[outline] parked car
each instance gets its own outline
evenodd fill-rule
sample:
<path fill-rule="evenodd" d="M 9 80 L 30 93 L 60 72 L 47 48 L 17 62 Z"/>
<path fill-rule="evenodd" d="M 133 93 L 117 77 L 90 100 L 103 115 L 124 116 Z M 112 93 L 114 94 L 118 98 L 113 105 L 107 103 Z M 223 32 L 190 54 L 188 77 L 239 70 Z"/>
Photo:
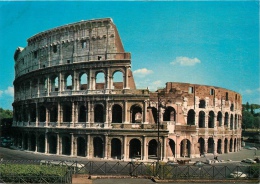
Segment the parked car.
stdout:
<path fill-rule="evenodd" d="M 252 159 L 248 158 L 245 159 L 244 158 L 241 162 L 252 164 L 255 164 L 257 162 Z"/>
<path fill-rule="evenodd" d="M 170 165 L 178 165 L 178 163 L 177 162 L 169 161 L 165 164 Z"/>
<path fill-rule="evenodd" d="M 229 175 L 231 176 L 229 177 L 234 178 L 247 178 L 247 174 L 244 173 L 239 171 L 235 171 Z"/>
<path fill-rule="evenodd" d="M 200 161 L 196 161 L 193 165 L 198 166 L 204 166 L 206 164 Z"/>

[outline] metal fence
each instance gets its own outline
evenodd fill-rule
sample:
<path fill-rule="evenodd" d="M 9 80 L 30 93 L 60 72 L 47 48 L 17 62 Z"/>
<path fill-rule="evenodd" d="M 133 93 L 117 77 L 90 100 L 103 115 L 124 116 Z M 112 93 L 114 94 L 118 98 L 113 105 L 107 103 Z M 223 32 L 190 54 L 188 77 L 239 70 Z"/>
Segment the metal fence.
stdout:
<path fill-rule="evenodd" d="M 71 161 L 52 161 L 48 160 L 38 161 L 9 161 L 5 160 L 0 162 L 0 164 L 11 163 L 47 165 L 51 167 L 56 166 L 64 166 L 68 168 L 68 171 L 66 175 L 59 178 L 55 179 L 56 183 L 71 183 L 72 179 L 72 174 L 98 175 L 105 176 L 123 176 L 144 177 L 148 178 L 155 177 L 162 180 L 229 180 L 256 180 L 260 181 L 259 178 L 260 164 L 244 165 L 207 165 L 207 164 L 199 166 L 191 165 L 169 165 L 161 163 L 154 162 L 150 163 L 140 162 L 117 162 L 89 161 L 85 162 Z M 24 177 L 16 176 L 8 176 L 9 179 L 13 177 L 19 182 L 10 182 L 13 183 L 22 183 L 25 181 Z M 38 180 L 42 183 L 47 183 L 48 179 L 44 176 L 39 175 L 37 176 L 25 176 L 28 177 L 39 177 Z M 6 182 L 5 181 L 4 177 L 0 175 L 0 181 Z"/>

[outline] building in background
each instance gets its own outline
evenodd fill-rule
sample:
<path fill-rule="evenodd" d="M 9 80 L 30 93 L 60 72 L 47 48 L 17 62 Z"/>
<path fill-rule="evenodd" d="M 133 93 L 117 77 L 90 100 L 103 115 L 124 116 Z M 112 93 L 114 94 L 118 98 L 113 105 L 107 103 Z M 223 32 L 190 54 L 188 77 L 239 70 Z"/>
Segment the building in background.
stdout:
<path fill-rule="evenodd" d="M 147 89 L 136 89 L 135 83 L 131 69 L 131 54 L 125 51 L 116 27 L 110 18 L 99 19 L 79 22 L 62 26 L 36 34 L 27 40 L 28 44 L 25 48 L 18 47 L 14 53 L 15 65 L 15 78 L 14 82 L 15 94 L 13 105 L 14 118 L 13 123 L 13 131 L 14 145 L 29 151 L 50 154 L 85 157 L 90 159 L 95 158 L 129 160 L 134 158 L 146 161 L 161 160 L 165 161 L 185 157 L 198 157 L 206 153 L 221 154 L 239 151 L 241 147 L 241 133 L 242 99 L 240 94 L 229 90 L 217 87 L 184 83 L 168 82 L 165 88 L 152 93 Z"/>

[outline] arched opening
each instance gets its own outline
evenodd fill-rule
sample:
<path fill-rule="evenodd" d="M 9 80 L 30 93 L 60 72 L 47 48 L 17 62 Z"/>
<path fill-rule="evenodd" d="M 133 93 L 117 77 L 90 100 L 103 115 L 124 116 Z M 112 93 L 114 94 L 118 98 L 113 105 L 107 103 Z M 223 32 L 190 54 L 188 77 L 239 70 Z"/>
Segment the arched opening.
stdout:
<path fill-rule="evenodd" d="M 94 113 L 94 122 L 97 123 L 104 123 L 104 113 L 103 106 L 101 104 L 97 104 L 96 106 L 95 104 Z"/>
<path fill-rule="evenodd" d="M 237 129 L 238 127 L 238 116 L 239 115 L 235 114 L 235 118 L 234 129 Z"/>
<path fill-rule="evenodd" d="M 94 157 L 103 158 L 103 149 L 104 145 L 103 141 L 100 137 L 96 137 L 93 139 L 94 153 Z"/>
<path fill-rule="evenodd" d="M 88 77 L 86 73 L 83 73 L 80 77 L 80 90 L 87 90 L 88 88 Z"/>
<path fill-rule="evenodd" d="M 224 153 L 228 153 L 228 142 L 227 138 L 225 138 L 224 145 Z"/>
<path fill-rule="evenodd" d="M 184 139 L 181 141 L 180 148 L 180 156 L 183 157 L 190 157 L 191 145 L 190 141 L 188 139 Z"/>
<path fill-rule="evenodd" d="M 63 136 L 62 139 L 62 154 L 65 155 L 70 155 L 71 153 L 71 141 L 69 137 L 67 136 Z"/>
<path fill-rule="evenodd" d="M 208 140 L 208 149 L 207 153 L 214 153 L 214 140 L 211 136 Z"/>
<path fill-rule="evenodd" d="M 24 147 L 23 145 L 24 150 L 28 150 L 28 135 L 27 132 L 24 136 L 23 143 L 24 141 Z"/>
<path fill-rule="evenodd" d="M 218 154 L 222 154 L 222 149 L 221 151 L 222 144 L 222 140 L 220 139 L 218 139 L 217 146 L 217 152 Z"/>
<path fill-rule="evenodd" d="M 72 78 L 73 80 L 72 75 L 68 75 L 65 80 L 66 81 L 65 85 L 67 86 L 65 86 L 66 88 L 64 89 L 68 90 L 72 90 Z"/>
<path fill-rule="evenodd" d="M 39 122 L 45 122 L 46 120 L 46 108 L 44 106 L 40 106 L 39 109 Z"/>
<path fill-rule="evenodd" d="M 86 155 L 86 142 L 84 138 L 82 137 L 78 137 L 77 140 L 77 156 L 80 156 L 85 157 Z"/>
<path fill-rule="evenodd" d="M 45 152 L 45 135 L 41 134 L 38 138 L 38 150 L 37 148 L 38 152 L 43 153 Z"/>
<path fill-rule="evenodd" d="M 96 74 L 96 82 L 95 89 L 99 90 L 100 89 L 105 89 L 106 88 L 105 81 L 105 76 L 103 72 L 100 72 Z"/>
<path fill-rule="evenodd" d="M 30 122 L 36 122 L 36 105 L 35 104 L 31 104 L 29 109 L 30 111 Z"/>
<path fill-rule="evenodd" d="M 51 90 L 52 92 L 57 91 L 58 91 L 59 83 L 59 78 L 57 76 L 53 76 L 50 80 L 51 80 Z"/>
<path fill-rule="evenodd" d="M 155 123 L 157 123 L 158 119 L 157 121 L 158 117 L 157 119 L 158 113 L 157 112 L 157 108 L 153 107 L 152 108 L 152 113 L 154 120 Z"/>
<path fill-rule="evenodd" d="M 87 110 L 85 106 L 83 105 L 81 105 L 79 109 L 78 120 L 78 122 L 86 122 L 87 121 L 86 117 L 87 111 L 86 113 Z"/>
<path fill-rule="evenodd" d="M 204 111 L 200 111 L 199 114 L 199 128 L 205 128 L 205 112 Z"/>
<path fill-rule="evenodd" d="M 112 111 L 112 123 L 122 123 L 122 112 L 123 114 L 122 110 L 122 107 L 120 105 L 116 104 L 114 106 L 113 104 Z"/>
<path fill-rule="evenodd" d="M 30 140 L 30 151 L 35 151 L 36 149 L 36 136 L 33 134 L 32 133 Z"/>
<path fill-rule="evenodd" d="M 111 141 L 111 158 L 120 159 L 121 159 L 121 141 L 119 139 L 115 138 L 114 137 Z"/>
<path fill-rule="evenodd" d="M 228 129 L 228 125 L 229 115 L 227 111 L 225 114 L 224 127 L 225 125 Z"/>
<path fill-rule="evenodd" d="M 210 111 L 208 117 L 208 128 L 214 128 L 214 122 L 215 124 L 214 119 L 215 115 L 213 111 Z"/>
<path fill-rule="evenodd" d="M 199 108 L 205 108 L 206 107 L 206 103 L 205 100 L 200 100 L 199 104 Z"/>
<path fill-rule="evenodd" d="M 141 144 L 140 140 L 136 139 L 132 139 L 129 144 L 130 144 L 129 147 L 129 158 L 141 158 Z"/>
<path fill-rule="evenodd" d="M 63 107 L 63 122 L 71 122 L 72 118 L 72 109 L 71 105 L 67 104 L 64 104 Z"/>
<path fill-rule="evenodd" d="M 191 108 L 188 112 L 187 121 L 187 125 L 195 125 L 195 111 L 192 109 Z"/>
<path fill-rule="evenodd" d="M 201 136 L 198 140 L 199 146 L 200 155 L 204 155 L 205 153 L 205 141 Z"/>
<path fill-rule="evenodd" d="M 57 152 L 57 137 L 54 135 L 49 135 L 48 144 L 49 142 L 49 153 L 52 154 L 56 154 Z"/>
<path fill-rule="evenodd" d="M 123 75 L 121 71 L 118 71 L 114 73 L 113 76 L 113 89 L 123 89 L 124 87 L 123 79 Z"/>
<path fill-rule="evenodd" d="M 232 138 L 230 139 L 229 152 L 233 152 L 233 139 Z"/>
<path fill-rule="evenodd" d="M 222 114 L 219 110 L 217 117 L 218 126 L 221 127 L 222 125 Z"/>
<path fill-rule="evenodd" d="M 174 108 L 169 106 L 168 108 L 167 106 L 163 115 L 163 121 L 175 121 L 176 119 L 176 112 Z"/>
<path fill-rule="evenodd" d="M 170 151 L 169 155 L 171 158 L 171 156 L 175 157 L 175 142 L 171 139 L 169 139 L 169 147 Z"/>
<path fill-rule="evenodd" d="M 52 106 L 50 109 L 50 122 L 57 122 L 58 116 L 58 111 L 56 106 Z"/>
<path fill-rule="evenodd" d="M 153 140 L 149 141 L 148 146 L 148 159 L 154 159 L 158 158 L 158 145 L 156 140 L 155 139 L 151 139 Z"/>
<path fill-rule="evenodd" d="M 139 105 L 134 105 L 131 107 L 131 111 L 132 115 L 131 117 L 132 123 L 141 123 L 142 121 L 142 111 L 141 107 L 137 106 Z"/>
<path fill-rule="evenodd" d="M 230 119 L 230 130 L 233 130 L 233 114 L 231 114 Z"/>
<path fill-rule="evenodd" d="M 237 145 L 237 141 L 235 137 L 234 142 L 234 152 L 236 152 Z"/>

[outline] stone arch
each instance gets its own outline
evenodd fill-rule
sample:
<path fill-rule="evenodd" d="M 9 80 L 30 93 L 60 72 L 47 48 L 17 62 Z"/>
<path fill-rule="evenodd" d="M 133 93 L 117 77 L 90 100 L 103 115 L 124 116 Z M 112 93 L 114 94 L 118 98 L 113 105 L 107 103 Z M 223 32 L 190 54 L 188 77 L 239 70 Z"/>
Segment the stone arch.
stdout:
<path fill-rule="evenodd" d="M 38 138 L 38 143 L 37 148 L 38 146 L 38 152 L 43 153 L 45 152 L 45 135 L 44 134 L 40 134 Z"/>
<path fill-rule="evenodd" d="M 200 155 L 204 155 L 205 153 L 205 142 L 204 138 L 200 137 L 198 140 L 199 146 Z"/>
<path fill-rule="evenodd" d="M 65 89 L 68 90 L 72 90 L 73 82 L 73 78 L 71 74 L 67 74 L 66 76 L 65 74 Z"/>
<path fill-rule="evenodd" d="M 180 144 L 180 156 L 183 157 L 190 157 L 191 151 L 191 142 L 187 139 L 183 139 Z"/>
<path fill-rule="evenodd" d="M 124 87 L 124 81 L 123 77 L 124 73 L 120 70 L 115 70 L 117 71 L 114 71 L 112 79 L 113 89 L 123 89 Z"/>
<path fill-rule="evenodd" d="M 28 142 L 29 138 L 28 133 L 25 133 L 23 139 L 24 144 L 23 147 L 24 150 L 28 150 Z"/>
<path fill-rule="evenodd" d="M 209 139 L 208 137 L 208 148 L 207 153 L 214 153 L 214 143 L 215 145 L 214 140 L 211 136 Z"/>
<path fill-rule="evenodd" d="M 208 128 L 214 128 L 214 125 L 215 121 L 214 123 L 215 117 L 215 115 L 213 111 L 210 111 L 208 117 Z"/>
<path fill-rule="evenodd" d="M 97 123 L 104 123 L 104 108 L 102 104 L 96 104 L 94 108 L 94 122 Z"/>
<path fill-rule="evenodd" d="M 62 107 L 63 111 L 63 122 L 71 122 L 72 120 L 72 108 L 71 104 L 67 103 L 65 103 L 65 105 L 64 103 Z"/>
<path fill-rule="evenodd" d="M 57 122 L 58 118 L 58 110 L 57 105 L 52 105 L 49 110 L 50 112 L 50 122 Z"/>
<path fill-rule="evenodd" d="M 199 128 L 205 128 L 205 112 L 204 111 L 200 111 L 199 114 L 199 118 L 198 116 L 199 120 Z"/>
<path fill-rule="evenodd" d="M 36 122 L 36 104 L 30 104 L 29 110 L 30 112 L 29 111 L 30 115 L 30 119 L 29 122 Z"/>
<path fill-rule="evenodd" d="M 229 139 L 225 138 L 224 143 L 224 153 L 228 153 L 228 140 Z"/>
<path fill-rule="evenodd" d="M 229 115 L 227 111 L 225 114 L 224 126 L 228 127 L 229 117 Z"/>
<path fill-rule="evenodd" d="M 39 122 L 45 122 L 46 120 L 46 107 L 42 105 L 39 107 Z"/>
<path fill-rule="evenodd" d="M 234 138 L 234 152 L 236 152 L 237 146 L 237 140 L 238 139 Z"/>
<path fill-rule="evenodd" d="M 171 139 L 170 138 L 168 144 L 169 142 L 169 153 L 168 154 L 171 158 L 171 156 L 175 157 L 176 155 L 175 156 L 176 150 L 175 149 L 176 145 L 174 141 Z"/>
<path fill-rule="evenodd" d="M 87 73 L 81 73 L 79 76 L 79 82 L 80 90 L 87 90 L 88 88 L 88 77 Z"/>
<path fill-rule="evenodd" d="M 71 153 L 71 140 L 69 136 L 64 136 L 66 135 L 62 136 L 62 154 L 65 155 L 70 155 Z"/>
<path fill-rule="evenodd" d="M 141 156 L 141 141 L 139 139 L 133 138 L 135 139 L 131 139 L 129 143 L 129 158 L 140 158 Z"/>
<path fill-rule="evenodd" d="M 163 115 L 163 121 L 176 121 L 176 112 L 174 108 L 170 106 L 168 106 L 168 108 L 167 106 Z"/>
<path fill-rule="evenodd" d="M 231 137 L 229 147 L 229 152 L 233 152 L 233 139 Z"/>
<path fill-rule="evenodd" d="M 134 123 L 141 123 L 142 121 L 142 109 L 139 105 L 135 104 L 136 105 L 131 106 L 131 122 Z"/>
<path fill-rule="evenodd" d="M 85 157 L 86 155 L 86 142 L 84 138 L 82 137 L 78 137 L 77 140 L 77 156 L 80 156 Z"/>
<path fill-rule="evenodd" d="M 59 89 L 59 77 L 57 75 L 53 75 L 52 77 L 51 75 L 50 82 L 50 89 L 51 87 L 50 91 L 55 92 L 53 91 L 58 91 Z"/>
<path fill-rule="evenodd" d="M 104 144 L 103 140 L 99 137 L 94 137 L 93 140 L 93 147 L 94 147 L 93 151 L 93 155 L 94 157 L 103 158 L 104 156 L 104 152 L 103 154 L 104 150 Z"/>
<path fill-rule="evenodd" d="M 121 106 L 117 104 L 114 104 L 112 108 L 112 123 L 122 123 L 122 121 L 123 111 Z"/>
<path fill-rule="evenodd" d="M 116 138 L 113 138 L 111 141 L 111 158 L 120 159 L 122 154 L 121 151 L 121 147 L 122 143 L 121 143 L 120 139 Z"/>
<path fill-rule="evenodd" d="M 152 109 L 152 113 L 154 120 L 155 123 L 157 123 L 158 119 L 158 113 L 157 108 L 153 107 L 150 109 Z"/>
<path fill-rule="evenodd" d="M 52 135 L 52 134 L 48 136 L 49 149 L 49 153 L 52 154 L 56 154 L 57 152 L 57 136 L 56 135 Z"/>
<path fill-rule="evenodd" d="M 30 151 L 35 151 L 36 149 L 36 138 L 35 134 L 31 134 L 30 139 Z"/>
<path fill-rule="evenodd" d="M 217 115 L 217 119 L 218 125 L 220 128 L 222 125 L 222 112 L 219 111 Z"/>
<path fill-rule="evenodd" d="M 199 103 L 199 108 L 206 108 L 206 103 L 204 99 L 201 99 Z"/>
<path fill-rule="evenodd" d="M 192 109 L 191 108 L 188 112 L 187 119 L 187 125 L 195 125 L 195 111 Z"/>
<path fill-rule="evenodd" d="M 222 140 L 220 139 L 218 139 L 217 146 L 217 152 L 218 154 L 222 154 L 222 149 L 221 151 L 222 144 Z"/>
<path fill-rule="evenodd" d="M 95 79 L 96 83 L 95 84 L 95 89 L 98 89 L 96 90 L 101 89 L 105 89 L 106 87 L 106 82 L 105 78 L 106 80 L 105 74 L 106 73 L 102 71 L 98 71 L 97 73 L 96 71 L 95 77 L 96 81 Z"/>
<path fill-rule="evenodd" d="M 81 105 L 79 108 L 78 117 L 78 122 L 86 122 L 87 120 L 87 111 L 86 113 L 87 109 L 85 105 Z"/>
<path fill-rule="evenodd" d="M 148 158 L 150 159 L 154 158 L 158 158 L 158 145 L 156 140 L 154 139 L 153 139 L 149 141 L 148 146 Z"/>
<path fill-rule="evenodd" d="M 233 123 L 234 117 L 233 119 L 233 114 L 231 114 L 230 119 L 230 130 L 233 130 Z"/>

